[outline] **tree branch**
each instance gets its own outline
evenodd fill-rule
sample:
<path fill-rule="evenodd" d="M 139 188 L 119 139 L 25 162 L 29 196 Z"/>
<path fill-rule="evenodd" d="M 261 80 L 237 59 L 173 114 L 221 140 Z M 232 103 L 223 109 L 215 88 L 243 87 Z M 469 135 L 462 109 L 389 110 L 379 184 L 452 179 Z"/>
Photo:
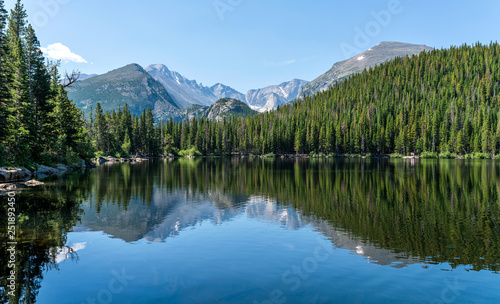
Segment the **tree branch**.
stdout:
<path fill-rule="evenodd" d="M 79 79 L 80 75 L 80 71 L 74 71 L 70 74 L 69 75 L 66 71 L 64 79 L 62 83 L 63 87 L 65 88 L 69 87 Z"/>

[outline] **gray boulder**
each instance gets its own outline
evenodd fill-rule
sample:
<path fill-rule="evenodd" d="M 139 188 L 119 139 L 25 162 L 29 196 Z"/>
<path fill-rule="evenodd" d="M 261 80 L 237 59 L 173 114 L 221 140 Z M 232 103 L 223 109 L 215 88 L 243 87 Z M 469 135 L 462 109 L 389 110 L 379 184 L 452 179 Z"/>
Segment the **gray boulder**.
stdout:
<path fill-rule="evenodd" d="M 15 181 L 24 181 L 28 179 L 28 178 L 32 176 L 32 172 L 25 168 L 21 167 L 22 168 L 0 168 L 0 183 L 3 183 Z"/>

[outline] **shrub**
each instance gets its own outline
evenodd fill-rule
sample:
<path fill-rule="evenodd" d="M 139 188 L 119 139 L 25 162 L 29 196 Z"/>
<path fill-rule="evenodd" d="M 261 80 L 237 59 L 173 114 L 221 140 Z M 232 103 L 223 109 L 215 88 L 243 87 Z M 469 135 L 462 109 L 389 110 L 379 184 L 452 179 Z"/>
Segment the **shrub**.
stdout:
<path fill-rule="evenodd" d="M 463 157 L 466 159 L 491 159 L 492 157 L 492 155 L 487 153 L 469 153 L 471 154 L 467 154 Z"/>
<path fill-rule="evenodd" d="M 264 158 L 275 158 L 275 154 L 273 153 L 269 153 L 262 156 Z"/>
<path fill-rule="evenodd" d="M 398 153 L 392 153 L 391 155 L 390 153 L 390 158 L 402 158 L 403 156 L 402 154 Z"/>
<path fill-rule="evenodd" d="M 436 152 L 423 152 L 420 154 L 420 158 L 429 159 L 434 159 L 438 158 L 438 153 Z"/>
<path fill-rule="evenodd" d="M 66 156 L 64 162 L 66 165 L 72 168 L 79 168 L 82 166 L 82 162 L 83 160 L 79 157 L 78 153 L 74 152 L 73 150 L 69 149 L 69 150 L 66 154 Z"/>
<path fill-rule="evenodd" d="M 474 159 L 491 159 L 491 154 L 485 153 L 474 153 Z"/>
<path fill-rule="evenodd" d="M 439 154 L 439 158 L 446 159 L 453 159 L 457 157 L 457 155 L 448 151 L 444 152 Z"/>
<path fill-rule="evenodd" d="M 60 163 L 62 159 L 61 158 L 56 152 L 52 151 L 45 151 L 40 154 L 39 161 L 40 164 L 53 167 L 54 166 L 58 163 Z"/>
<path fill-rule="evenodd" d="M 182 157 L 189 156 L 202 156 L 202 153 L 197 150 L 193 147 L 189 148 L 191 149 L 183 150 L 179 151 L 178 154 L 180 156 L 184 156 Z"/>
<path fill-rule="evenodd" d="M 94 153 L 94 157 L 97 158 L 98 158 L 105 155 L 106 154 L 102 151 L 97 151 Z"/>
<path fill-rule="evenodd" d="M 0 145 L 0 167 L 7 166 L 9 164 L 7 159 L 5 149 L 4 147 Z"/>

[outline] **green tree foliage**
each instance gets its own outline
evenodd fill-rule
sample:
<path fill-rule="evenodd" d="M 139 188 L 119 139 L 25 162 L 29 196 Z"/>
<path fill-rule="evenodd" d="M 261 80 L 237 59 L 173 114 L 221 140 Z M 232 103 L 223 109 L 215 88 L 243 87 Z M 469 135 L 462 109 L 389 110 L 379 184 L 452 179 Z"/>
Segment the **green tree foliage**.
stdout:
<path fill-rule="evenodd" d="M 208 121 L 204 119 L 194 119 L 178 123 L 168 122 L 162 132 L 173 136 L 173 148 L 186 149 L 194 145 L 205 154 L 245 153 L 266 154 L 309 153 L 313 152 L 346 154 L 357 153 L 387 154 L 396 153 L 447 152 L 461 154 L 476 152 L 495 154 L 500 150 L 500 120 L 498 114 L 500 110 L 500 44 L 492 43 L 488 45 L 465 45 L 427 52 L 415 56 L 398 58 L 355 75 L 325 91 L 281 107 L 275 111 L 263 113 L 251 117 L 218 121 Z M 201 136 L 194 135 L 201 128 L 205 133 Z"/>
<path fill-rule="evenodd" d="M 86 123 L 82 117 L 80 112 L 68 98 L 64 86 L 61 82 L 56 64 L 46 62 L 40 49 L 40 44 L 32 27 L 27 22 L 27 15 L 20 0 L 18 0 L 8 16 L 5 10 L 3 0 L 0 4 L 0 164 L 13 164 L 28 165 L 34 162 L 45 164 L 50 164 L 67 161 L 68 157 L 74 159 L 75 157 L 88 158 L 89 151 L 93 148 L 89 145 L 87 131 L 84 127 Z"/>
<path fill-rule="evenodd" d="M 8 18 L 7 13 L 4 7 L 4 3 L 2 0 L 0 3 L 0 140 L 4 141 L 8 136 L 8 132 L 10 128 L 8 123 L 9 121 L 9 112 L 10 98 L 8 84 L 10 80 L 7 67 L 7 58 L 8 50 L 6 41 L 5 30 L 7 19 Z M 0 147 L 3 143 L 0 141 Z M 0 156 L 0 163 L 2 160 Z M 0 155 L 2 152 L 0 150 Z"/>
<path fill-rule="evenodd" d="M 156 125 L 154 119 L 152 110 L 148 107 L 140 116 L 132 115 L 127 104 L 117 111 L 103 113 L 101 104 L 97 103 L 95 112 L 91 111 L 91 119 L 89 136 L 96 150 L 107 155 L 120 156 L 127 156 L 131 154 L 140 154 L 154 156 L 162 154 L 164 150 L 170 151 L 172 144 L 172 136 L 162 131 L 165 125 Z"/>

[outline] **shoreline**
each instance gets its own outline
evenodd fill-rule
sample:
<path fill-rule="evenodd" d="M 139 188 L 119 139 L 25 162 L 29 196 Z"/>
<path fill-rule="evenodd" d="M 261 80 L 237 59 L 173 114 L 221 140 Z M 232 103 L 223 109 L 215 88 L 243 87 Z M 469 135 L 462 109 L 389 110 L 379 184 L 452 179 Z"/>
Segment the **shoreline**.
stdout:
<path fill-rule="evenodd" d="M 24 167 L 15 166 L 5 167 L 0 167 L 0 191 L 10 191 L 22 188 L 38 186 L 45 184 L 34 179 L 35 178 L 44 178 L 54 175 L 59 175 L 88 168 L 89 169 L 105 164 L 124 163 L 139 163 L 153 159 L 171 159 L 169 160 L 184 158 L 188 159 L 197 158 L 229 158 L 252 159 L 355 159 L 398 159 L 409 160 L 432 159 L 438 160 L 443 159 L 466 160 L 475 160 L 479 159 L 486 160 L 495 160 L 500 159 L 500 154 L 496 155 L 491 155 L 480 153 L 474 153 L 463 155 L 459 155 L 448 153 L 426 155 L 422 157 L 423 153 L 419 155 L 406 156 L 399 154 L 369 155 L 355 154 L 341 154 L 343 155 L 327 154 L 275 154 L 271 153 L 262 155 L 254 154 L 235 154 L 228 155 L 176 156 L 171 155 L 167 156 L 166 155 L 153 157 L 149 156 L 137 156 L 125 158 L 120 158 L 108 156 L 102 156 L 91 159 L 91 165 L 85 165 L 83 159 L 80 167 L 72 167 L 62 164 L 58 164 L 54 167 L 42 165 L 37 165 L 35 170 L 30 170 Z"/>

